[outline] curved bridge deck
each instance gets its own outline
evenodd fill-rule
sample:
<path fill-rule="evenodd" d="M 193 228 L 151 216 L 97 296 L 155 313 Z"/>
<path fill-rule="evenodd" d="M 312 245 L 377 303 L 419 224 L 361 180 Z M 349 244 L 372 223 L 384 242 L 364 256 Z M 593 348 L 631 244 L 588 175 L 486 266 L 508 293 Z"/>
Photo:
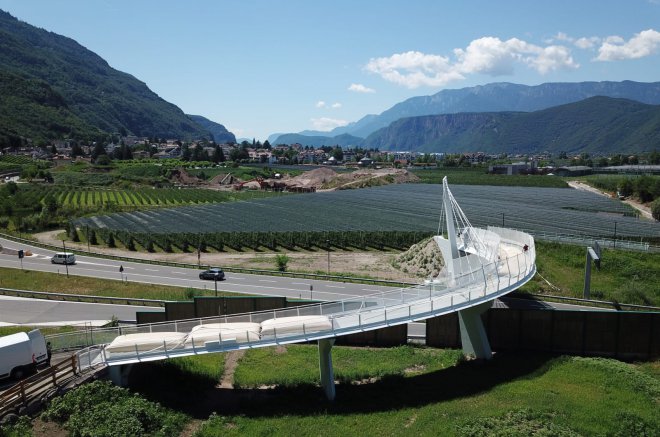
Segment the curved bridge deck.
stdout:
<path fill-rule="evenodd" d="M 398 289 L 367 296 L 284 309 L 209 318 L 141 325 L 136 327 L 96 331 L 97 344 L 96 353 L 85 350 L 78 353 L 81 365 L 103 362 L 111 366 L 159 360 L 190 355 L 213 353 L 326 339 L 425 319 L 474 307 L 493 300 L 518 288 L 532 278 L 536 272 L 534 239 L 528 234 L 503 228 L 490 228 L 487 230 L 499 236 L 498 254 L 492 263 L 468 266 L 450 280 L 438 281 L 410 288 Z"/>

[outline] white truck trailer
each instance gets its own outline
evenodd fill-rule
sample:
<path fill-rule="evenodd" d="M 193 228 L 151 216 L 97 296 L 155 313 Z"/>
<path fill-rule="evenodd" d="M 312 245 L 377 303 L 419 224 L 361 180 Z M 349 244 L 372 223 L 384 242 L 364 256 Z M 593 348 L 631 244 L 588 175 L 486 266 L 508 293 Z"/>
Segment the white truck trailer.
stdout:
<path fill-rule="evenodd" d="M 46 342 L 42 333 L 37 329 L 27 333 L 23 332 L 0 337 L 0 378 L 11 377 L 15 379 L 21 379 L 25 376 L 35 372 L 38 365 L 48 362 L 48 352 Z"/>

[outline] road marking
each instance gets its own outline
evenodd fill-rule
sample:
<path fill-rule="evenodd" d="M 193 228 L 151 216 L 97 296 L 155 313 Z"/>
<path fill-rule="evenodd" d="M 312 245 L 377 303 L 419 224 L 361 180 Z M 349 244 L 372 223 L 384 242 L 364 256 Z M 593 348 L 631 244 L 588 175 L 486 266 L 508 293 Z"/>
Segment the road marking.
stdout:
<path fill-rule="evenodd" d="M 276 283 L 277 281 L 270 280 L 266 280 L 260 279 L 259 282 L 263 282 Z"/>
<path fill-rule="evenodd" d="M 303 285 L 308 286 L 312 284 L 307 283 L 303 283 L 293 282 L 290 284 L 295 285 Z"/>
<path fill-rule="evenodd" d="M 329 285 L 325 285 L 329 288 L 338 288 L 343 289 L 347 287 L 341 286 L 337 286 Z"/>
<path fill-rule="evenodd" d="M 104 264 L 78 260 L 76 263 L 77 264 L 91 265 L 95 266 L 110 267 L 114 268 L 119 269 L 120 265 L 114 265 Z M 134 269 L 133 267 L 127 266 L 123 268 L 126 270 L 129 269 Z"/>
<path fill-rule="evenodd" d="M 160 270 L 156 269 L 149 269 L 145 268 L 144 270 L 146 271 L 157 272 Z"/>
<path fill-rule="evenodd" d="M 187 272 L 183 272 L 173 271 L 170 273 L 182 275 L 186 275 L 189 273 Z"/>

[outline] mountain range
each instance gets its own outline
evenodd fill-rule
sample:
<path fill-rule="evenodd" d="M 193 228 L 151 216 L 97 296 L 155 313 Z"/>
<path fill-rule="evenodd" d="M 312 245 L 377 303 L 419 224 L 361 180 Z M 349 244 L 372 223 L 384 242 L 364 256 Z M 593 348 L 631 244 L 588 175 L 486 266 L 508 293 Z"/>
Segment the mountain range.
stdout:
<path fill-rule="evenodd" d="M 129 74 L 113 69 L 101 57 L 69 38 L 27 24 L 0 10 L 0 76 L 2 80 L 0 88 L 0 136 L 30 138 L 37 141 L 68 137 L 81 138 L 98 138 L 104 134 L 115 133 L 183 139 L 211 139 L 209 131 L 216 128 L 204 127 L 185 115 L 181 109 L 159 97 L 142 82 Z"/>
<path fill-rule="evenodd" d="M 561 152 L 579 153 L 584 152 L 603 154 L 627 152 L 632 153 L 660 150 L 660 106 L 644 104 L 632 100 L 597 96 L 577 102 L 532 112 L 470 112 L 402 118 L 375 132 L 362 142 L 363 147 L 390 150 L 455 153 L 460 152 L 512 153 Z"/>
<path fill-rule="evenodd" d="M 483 112 L 508 112 L 512 111 L 531 112 L 576 102 L 596 96 L 603 96 L 628 99 L 653 105 L 660 104 L 660 82 L 644 83 L 629 81 L 614 82 L 546 83 L 534 86 L 506 83 L 497 83 L 452 90 L 443 90 L 430 96 L 413 97 L 397 104 L 378 115 L 370 114 L 353 123 L 327 132 L 305 131 L 309 135 L 325 137 L 325 144 L 335 144 L 334 136 L 348 134 L 357 137 L 366 138 L 378 130 L 387 127 L 392 123 L 403 118 L 430 115 Z M 298 137 L 300 144 L 306 144 L 305 138 Z M 278 137 L 272 143 L 281 143 Z"/>

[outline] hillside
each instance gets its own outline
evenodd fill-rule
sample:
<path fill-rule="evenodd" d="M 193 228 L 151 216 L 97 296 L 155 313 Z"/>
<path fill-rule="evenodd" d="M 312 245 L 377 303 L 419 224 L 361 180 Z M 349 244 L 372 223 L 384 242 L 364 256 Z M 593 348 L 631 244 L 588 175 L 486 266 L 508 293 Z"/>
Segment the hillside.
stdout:
<path fill-rule="evenodd" d="M 355 122 L 323 134 L 329 137 L 344 134 L 365 138 L 374 132 L 402 118 L 429 115 L 449 114 L 471 112 L 499 112 L 503 111 L 522 112 L 536 111 L 575 102 L 596 96 L 604 96 L 616 98 L 624 98 L 653 105 L 660 104 L 660 82 L 644 83 L 629 81 L 614 82 L 546 83 L 534 86 L 506 83 L 493 83 L 480 86 L 443 90 L 433 95 L 413 97 L 397 104 L 378 115 L 370 114 Z"/>
<path fill-rule="evenodd" d="M 187 114 L 188 117 L 207 131 L 212 135 L 212 139 L 217 143 L 236 143 L 236 139 L 234 134 L 228 131 L 223 125 L 210 120 L 202 116 L 198 115 L 193 115 Z"/>
<path fill-rule="evenodd" d="M 347 134 L 344 134 L 333 137 L 325 136 L 309 136 L 298 134 L 282 134 L 276 138 L 276 142 L 272 144 L 293 144 L 298 143 L 304 146 L 312 146 L 316 147 L 327 146 L 333 146 L 338 145 L 342 147 L 355 146 L 360 146 L 363 140 L 364 139 Z"/>
<path fill-rule="evenodd" d="M 463 113 L 403 118 L 369 136 L 362 145 L 383 150 L 412 150 L 428 152 L 455 152 L 478 151 L 490 153 L 570 152 L 608 153 L 621 152 L 633 153 L 652 150 L 660 148 L 660 106 L 643 104 L 629 100 L 604 97 L 593 97 L 579 102 L 528 113 L 508 112 Z"/>
<path fill-rule="evenodd" d="M 165 101 L 153 92 L 142 82 L 130 75 L 113 69 L 100 57 L 73 40 L 19 21 L 6 12 L 0 10 L 0 75 L 21 85 L 17 88 L 3 85 L 0 96 L 1 105 L 5 108 L 12 107 L 11 115 L 3 117 L 0 133 L 12 133 L 37 140 L 65 137 L 71 133 L 90 137 L 99 131 L 104 132 L 187 139 L 210 137 L 208 132 L 190 119 L 176 106 Z M 49 96 L 49 106 L 43 110 L 36 110 L 45 94 Z"/>

